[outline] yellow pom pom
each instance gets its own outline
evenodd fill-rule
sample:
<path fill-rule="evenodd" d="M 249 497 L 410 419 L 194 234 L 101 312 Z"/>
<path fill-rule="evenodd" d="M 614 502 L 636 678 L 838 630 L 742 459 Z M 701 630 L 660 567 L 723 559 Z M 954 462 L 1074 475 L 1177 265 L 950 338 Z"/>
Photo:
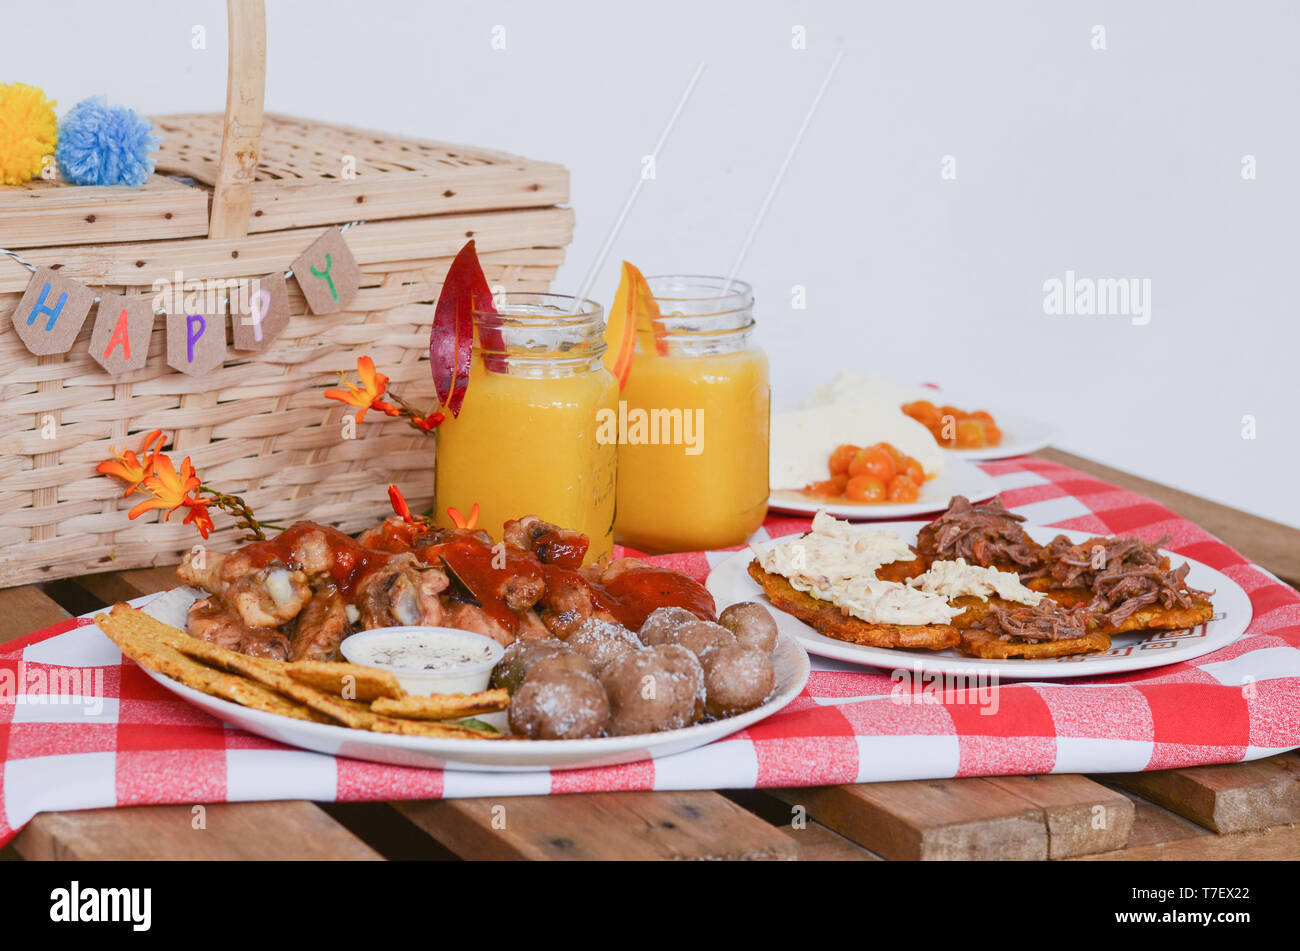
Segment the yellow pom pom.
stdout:
<path fill-rule="evenodd" d="M 46 163 L 46 157 L 52 155 L 55 150 L 57 138 L 57 119 L 54 109 L 56 102 L 47 99 L 44 92 L 38 88 L 21 83 L 0 84 L 0 183 L 11 185 L 20 184 L 40 175 Z"/>

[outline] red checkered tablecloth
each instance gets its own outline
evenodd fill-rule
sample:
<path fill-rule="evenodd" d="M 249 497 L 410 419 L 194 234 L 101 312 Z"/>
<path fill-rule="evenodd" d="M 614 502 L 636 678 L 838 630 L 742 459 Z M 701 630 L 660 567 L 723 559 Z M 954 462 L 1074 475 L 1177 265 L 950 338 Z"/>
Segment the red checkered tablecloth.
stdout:
<path fill-rule="evenodd" d="M 87 619 L 74 619 L 0 646 L 0 845 L 38 812 L 124 805 L 289 799 L 327 801 L 518 795 L 636 789 L 751 788 L 1005 774 L 1138 771 L 1259 758 L 1300 746 L 1300 595 L 1229 547 L 1157 503 L 1052 462 L 1026 457 L 984 464 L 1008 506 L 1034 523 L 1107 534 L 1136 534 L 1150 541 L 1171 534 L 1169 548 L 1219 569 L 1243 587 L 1252 601 L 1254 618 L 1245 636 L 1213 654 L 1161 668 L 1111 677 L 997 685 L 996 714 L 963 701 L 898 704 L 888 672 L 815 662 L 808 688 L 784 711 L 743 732 L 695 751 L 624 766 L 536 773 L 474 773 L 388 766 L 293 749 L 227 726 L 172 695 L 143 674 Z M 654 559 L 702 579 L 726 553 L 696 552 Z M 806 530 L 808 520 L 772 515 L 755 540 Z"/>

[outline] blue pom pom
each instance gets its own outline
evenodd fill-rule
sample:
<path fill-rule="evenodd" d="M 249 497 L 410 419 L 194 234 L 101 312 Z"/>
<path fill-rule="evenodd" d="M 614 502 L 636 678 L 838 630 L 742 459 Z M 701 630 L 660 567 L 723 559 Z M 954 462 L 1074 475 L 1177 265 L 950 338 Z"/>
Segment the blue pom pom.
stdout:
<path fill-rule="evenodd" d="M 59 125 L 56 158 L 63 180 L 77 185 L 125 185 L 136 187 L 141 186 L 154 171 L 154 163 L 150 155 L 161 140 L 160 136 L 152 135 L 153 125 L 125 106 L 109 106 L 103 96 L 78 102 L 64 117 Z"/>

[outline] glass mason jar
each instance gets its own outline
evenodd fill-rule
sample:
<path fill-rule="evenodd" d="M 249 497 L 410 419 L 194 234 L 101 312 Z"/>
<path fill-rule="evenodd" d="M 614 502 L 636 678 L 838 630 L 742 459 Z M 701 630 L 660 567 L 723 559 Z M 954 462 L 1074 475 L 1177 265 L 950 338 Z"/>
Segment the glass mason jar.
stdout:
<path fill-rule="evenodd" d="M 701 276 L 648 277 L 647 281 L 662 317 L 658 334 L 639 328 L 634 359 L 620 398 L 620 429 L 615 532 L 619 542 L 646 552 L 712 549 L 741 544 L 763 524 L 768 500 L 770 396 L 768 362 L 764 352 L 753 343 L 753 297 L 748 283 Z"/>
<path fill-rule="evenodd" d="M 499 541 L 503 522 L 532 514 L 565 528 L 581 531 L 591 539 L 587 561 L 612 553 L 617 446 L 597 439 L 598 417 L 616 411 L 617 383 L 604 366 L 603 310 L 599 304 L 565 295 L 510 293 L 496 296 L 497 315 L 475 313 L 475 335 L 469 382 L 458 418 L 449 414 L 439 428 L 435 467 L 437 524 L 451 527 L 446 508 L 453 505 L 465 516 L 476 502 L 480 509 L 478 525 Z"/>

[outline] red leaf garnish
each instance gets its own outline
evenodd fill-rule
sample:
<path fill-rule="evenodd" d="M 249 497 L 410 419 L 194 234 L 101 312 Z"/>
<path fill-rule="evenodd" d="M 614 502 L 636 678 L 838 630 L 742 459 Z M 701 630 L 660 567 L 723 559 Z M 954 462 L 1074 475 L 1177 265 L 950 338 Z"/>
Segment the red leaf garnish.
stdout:
<path fill-rule="evenodd" d="M 458 416 L 468 384 L 474 335 L 474 312 L 496 315 L 491 292 L 477 257 L 474 240 L 470 240 L 460 251 L 449 268 L 436 307 L 429 348 L 432 376 L 440 403 L 449 409 L 453 417 Z M 499 330 L 493 329 L 483 343 L 489 349 L 499 349 Z"/>

